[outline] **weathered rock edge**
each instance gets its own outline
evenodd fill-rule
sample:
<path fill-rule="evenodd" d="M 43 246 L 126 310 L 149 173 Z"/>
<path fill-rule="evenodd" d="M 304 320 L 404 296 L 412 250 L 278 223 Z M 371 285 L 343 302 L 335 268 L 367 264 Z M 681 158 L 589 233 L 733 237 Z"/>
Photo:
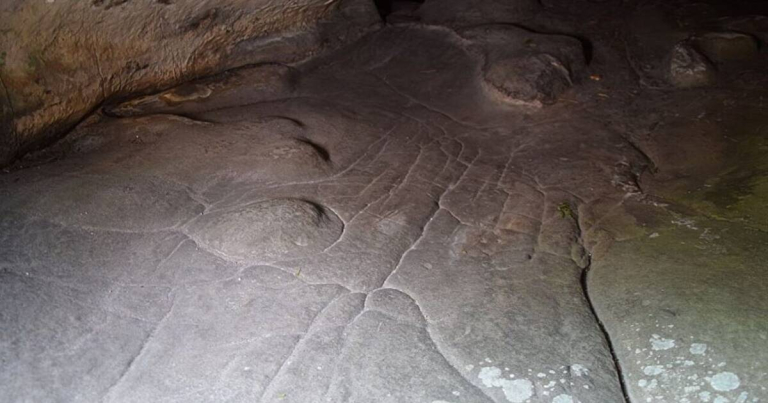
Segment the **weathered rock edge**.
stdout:
<path fill-rule="evenodd" d="M 143 2 L 128 0 L 97 0 L 78 2 L 11 0 L 0 5 L 0 168 L 28 152 L 56 140 L 104 102 L 137 94 L 155 92 L 195 78 L 250 64 L 267 62 L 294 63 L 356 39 L 379 26 L 380 20 L 372 0 L 302 0 L 295 2 L 268 0 L 235 0 L 188 2 L 165 1 Z"/>

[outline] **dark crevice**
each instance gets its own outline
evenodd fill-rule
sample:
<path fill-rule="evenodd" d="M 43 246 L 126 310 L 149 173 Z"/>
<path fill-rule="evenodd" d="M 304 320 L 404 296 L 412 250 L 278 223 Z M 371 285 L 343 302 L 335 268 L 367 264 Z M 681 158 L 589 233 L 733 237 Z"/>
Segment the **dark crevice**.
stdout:
<path fill-rule="evenodd" d="M 584 295 L 590 310 L 606 342 L 613 360 L 617 372 L 620 385 L 625 402 L 630 403 L 631 401 L 629 397 L 624 374 L 622 370 L 621 364 L 616 354 L 616 350 L 615 349 L 608 331 L 598 315 L 590 296 L 588 289 L 588 277 L 591 267 L 591 261 L 590 259 L 588 266 L 583 269 L 581 277 L 581 284 Z"/>
<path fill-rule="evenodd" d="M 299 138 L 296 140 L 301 143 L 305 144 L 312 148 L 320 157 L 324 161 L 331 161 L 330 153 L 323 147 L 305 138 Z"/>
<path fill-rule="evenodd" d="M 81 124 L 96 113 L 103 104 L 100 103 L 95 106 L 75 119 L 71 122 L 65 122 L 59 127 L 52 127 L 37 139 L 23 146 L 20 145 L 15 157 L 6 165 L 0 165 L 0 173 L 4 174 L 18 171 L 49 163 L 63 157 L 63 155 L 57 154 L 53 146 L 63 140 Z M 21 145 L 21 139 L 20 134 L 16 133 L 17 139 Z"/>
<path fill-rule="evenodd" d="M 658 173 L 658 166 L 652 158 L 636 141 L 631 138 L 631 135 L 621 135 L 621 137 L 633 151 L 637 152 L 641 157 L 644 161 L 647 166 L 647 170 L 652 174 Z M 646 172 L 646 169 L 642 170 Z"/>
<path fill-rule="evenodd" d="M 586 264 L 582 270 L 580 278 L 580 282 L 583 294 L 589 309 L 604 338 L 614 363 L 623 397 L 625 403 L 631 403 L 629 396 L 624 374 L 613 343 L 609 333 L 599 316 L 590 295 L 588 284 L 589 275 L 593 263 L 591 251 L 584 245 L 584 233 L 582 229 L 582 223 L 579 216 L 574 218 L 577 234 L 577 241 L 586 253 Z"/>
<path fill-rule="evenodd" d="M 385 20 L 389 15 L 404 9 L 411 9 L 416 8 L 425 2 L 422 0 L 374 0 L 377 9 L 382 19 Z"/>

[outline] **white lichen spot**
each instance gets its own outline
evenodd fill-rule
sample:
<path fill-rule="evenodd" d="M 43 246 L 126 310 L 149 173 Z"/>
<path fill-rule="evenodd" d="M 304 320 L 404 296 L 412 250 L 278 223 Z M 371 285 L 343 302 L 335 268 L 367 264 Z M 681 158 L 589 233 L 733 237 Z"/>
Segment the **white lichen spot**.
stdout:
<path fill-rule="evenodd" d="M 455 396 L 460 396 L 460 392 L 458 391 L 454 391 L 451 393 Z"/>
<path fill-rule="evenodd" d="M 495 386 L 494 382 L 500 377 L 502 372 L 499 368 L 495 367 L 482 367 L 478 375 L 478 377 L 483 383 L 486 387 L 491 387 Z"/>
<path fill-rule="evenodd" d="M 551 381 L 544 385 L 544 388 L 548 388 L 546 389 L 552 388 L 557 385 L 555 381 Z"/>
<path fill-rule="evenodd" d="M 711 396 L 710 392 L 706 391 L 704 391 L 699 393 L 699 399 L 703 402 L 709 402 L 711 398 Z"/>
<path fill-rule="evenodd" d="M 746 392 L 742 392 L 738 397 L 736 401 L 736 403 L 744 403 L 746 402 L 748 397 L 748 393 Z"/>
<path fill-rule="evenodd" d="M 698 230 L 698 227 L 695 226 L 696 222 L 694 220 L 690 219 L 682 218 L 677 218 L 679 219 L 672 220 L 671 223 L 679 226 L 688 228 L 692 230 Z"/>
<path fill-rule="evenodd" d="M 675 340 L 663 338 L 657 334 L 653 334 L 650 340 L 651 346 L 653 350 L 667 350 L 675 347 Z"/>
<path fill-rule="evenodd" d="M 520 403 L 524 402 L 533 396 L 533 383 L 526 379 L 520 379 L 512 380 L 503 378 L 501 369 L 494 367 L 482 367 L 479 373 L 478 377 L 485 387 L 497 387 L 501 388 L 507 400 L 512 403 Z"/>
<path fill-rule="evenodd" d="M 655 376 L 665 372 L 664 367 L 660 365 L 653 365 L 651 366 L 647 366 L 643 368 L 643 373 L 649 376 Z"/>
<path fill-rule="evenodd" d="M 731 372 L 722 372 L 713 376 L 710 380 L 710 384 L 712 388 L 718 391 L 730 391 L 736 389 L 740 386 L 740 381 L 737 375 Z"/>
<path fill-rule="evenodd" d="M 573 364 L 570 368 L 571 372 L 576 376 L 579 377 L 584 376 L 589 374 L 589 370 L 585 367 L 583 365 L 577 364 Z"/>
<path fill-rule="evenodd" d="M 466 365 L 465 368 L 466 371 L 472 371 L 474 369 L 474 365 L 468 364 L 470 365 Z"/>
<path fill-rule="evenodd" d="M 521 379 L 509 381 L 505 379 L 502 388 L 507 400 L 513 403 L 521 403 L 529 399 L 533 394 L 533 383 L 526 379 Z"/>
<path fill-rule="evenodd" d="M 644 388 L 648 385 L 648 381 L 644 379 L 640 379 L 638 382 L 638 386 L 642 388 Z"/>
<path fill-rule="evenodd" d="M 701 343 L 692 343 L 689 350 L 691 354 L 698 355 L 704 355 L 706 352 L 707 348 L 707 344 Z"/>
<path fill-rule="evenodd" d="M 542 378 L 546 377 L 546 374 L 542 373 L 538 373 L 537 376 L 537 377 Z"/>
<path fill-rule="evenodd" d="M 720 238 L 720 237 L 721 236 L 710 233 L 710 228 L 705 228 L 702 234 L 700 234 L 699 238 L 703 240 L 711 242 L 716 240 Z"/>
<path fill-rule="evenodd" d="M 685 388 L 684 386 L 684 391 L 686 394 L 690 394 L 696 392 L 700 390 L 700 387 L 698 386 L 686 386 Z"/>
<path fill-rule="evenodd" d="M 729 401 L 727 398 L 718 395 L 714 400 L 714 403 L 729 403 Z"/>
<path fill-rule="evenodd" d="M 570 395 L 562 394 L 557 396 L 552 400 L 552 403 L 574 403 L 573 399 Z"/>

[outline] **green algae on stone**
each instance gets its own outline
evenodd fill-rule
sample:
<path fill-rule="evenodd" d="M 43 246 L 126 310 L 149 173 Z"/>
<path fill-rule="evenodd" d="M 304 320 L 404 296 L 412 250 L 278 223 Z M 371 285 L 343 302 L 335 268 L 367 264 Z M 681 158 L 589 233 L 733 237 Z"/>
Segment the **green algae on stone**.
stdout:
<path fill-rule="evenodd" d="M 662 196 L 686 206 L 709 217 L 720 220 L 743 222 L 746 226 L 768 231 L 768 135 L 768 125 L 760 126 L 763 122 L 757 119 L 745 119 L 737 131 L 749 133 L 732 139 L 734 143 L 729 148 L 722 168 L 718 174 L 705 178 L 702 185 L 690 191 L 682 187 L 662 192 Z"/>
<path fill-rule="evenodd" d="M 558 205 L 557 209 L 562 219 L 563 218 L 576 218 L 576 216 L 574 212 L 569 203 L 565 202 L 563 202 Z"/>

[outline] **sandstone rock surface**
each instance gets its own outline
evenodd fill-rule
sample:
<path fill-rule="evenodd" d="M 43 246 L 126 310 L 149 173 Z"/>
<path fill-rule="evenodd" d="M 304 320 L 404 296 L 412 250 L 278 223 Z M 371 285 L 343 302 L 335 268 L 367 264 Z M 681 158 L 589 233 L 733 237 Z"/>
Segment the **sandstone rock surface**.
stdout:
<path fill-rule="evenodd" d="M 716 78 L 716 73 L 715 68 L 709 60 L 687 42 L 681 42 L 674 46 L 670 54 L 668 70 L 669 74 L 669 79 L 674 86 L 682 88 L 692 88 L 705 86 L 713 84 Z"/>
<path fill-rule="evenodd" d="M 759 43 L 753 36 L 738 32 L 711 32 L 703 34 L 697 35 L 692 38 L 692 43 L 699 49 L 711 60 L 718 63 L 737 62 L 751 59 L 756 56 L 759 48 Z"/>
<path fill-rule="evenodd" d="M 9 0 L 0 5 L 0 144 L 0 166 L 38 146 L 51 143 L 101 104 L 122 97 L 164 89 L 195 78 L 250 64 L 269 62 L 293 63 L 356 38 L 378 26 L 380 20 L 372 2 L 361 0 L 304 0 L 289 2 L 269 0 L 247 1 L 242 0 L 210 1 L 135 1 L 129 0 L 53 1 Z"/>
<path fill-rule="evenodd" d="M 571 87 L 584 71 L 585 59 L 581 43 L 575 38 L 564 36 L 537 34 L 511 25 L 493 24 L 461 30 L 460 35 L 472 43 L 485 57 L 484 82 L 488 91 L 503 102 L 515 105 L 538 107 L 555 103 L 559 95 Z"/>
<path fill-rule="evenodd" d="M 391 23 L 341 50 L 300 63 L 259 63 L 112 104 L 52 147 L 29 156 L 0 176 L 0 400 L 14 402 L 507 403 L 759 402 L 768 399 L 768 275 L 765 264 L 768 247 L 768 120 L 765 113 L 768 55 L 761 47 L 750 59 L 718 63 L 718 86 L 681 90 L 668 84 L 669 49 L 697 32 L 720 32 L 738 16 L 720 20 L 716 3 L 656 0 L 639 2 L 464 0 L 430 0 L 405 15 L 422 19 Z M 520 108 L 488 88 L 488 73 L 498 63 L 501 82 L 524 95 L 524 102 L 548 107 Z"/>
<path fill-rule="evenodd" d="M 250 204 L 232 210 L 212 212 L 201 216 L 192 223 L 188 230 L 194 240 L 214 252 L 238 261 L 268 262 L 321 252 L 336 241 L 342 232 L 343 224 L 335 214 L 315 204 L 305 201 L 293 199 L 271 199 Z"/>

